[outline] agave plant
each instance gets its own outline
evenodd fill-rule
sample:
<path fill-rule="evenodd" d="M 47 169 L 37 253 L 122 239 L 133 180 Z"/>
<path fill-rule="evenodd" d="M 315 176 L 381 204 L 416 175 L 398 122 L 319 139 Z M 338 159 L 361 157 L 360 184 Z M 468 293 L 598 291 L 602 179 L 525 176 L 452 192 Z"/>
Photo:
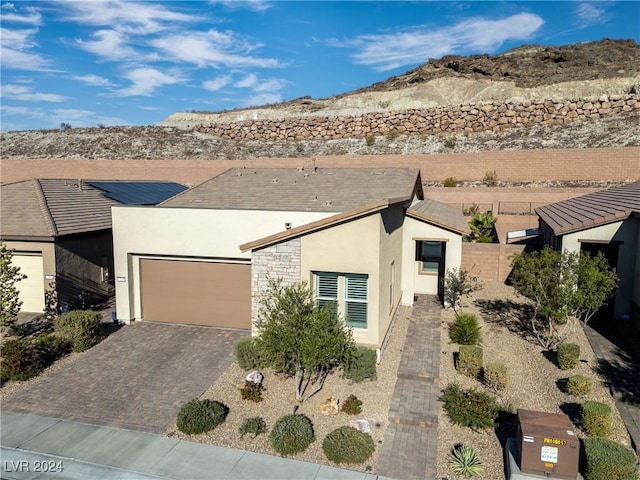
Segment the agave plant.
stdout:
<path fill-rule="evenodd" d="M 449 463 L 451 469 L 454 473 L 463 475 L 466 477 L 471 477 L 478 476 L 482 473 L 484 468 L 474 448 L 470 445 L 462 444 L 457 444 L 451 452 Z"/>

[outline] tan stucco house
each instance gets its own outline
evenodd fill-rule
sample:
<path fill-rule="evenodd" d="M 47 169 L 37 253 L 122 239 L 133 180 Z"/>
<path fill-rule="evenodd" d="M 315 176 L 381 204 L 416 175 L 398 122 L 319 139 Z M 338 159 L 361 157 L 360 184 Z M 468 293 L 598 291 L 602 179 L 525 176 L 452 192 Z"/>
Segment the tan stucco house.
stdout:
<path fill-rule="evenodd" d="M 113 250 L 111 228 L 111 206 L 124 204 L 155 204 L 185 190 L 185 186 L 171 182 L 88 181 L 63 179 L 33 179 L 25 181 L 3 184 L 0 188 L 1 215 L 0 220 L 0 239 L 13 253 L 12 261 L 27 277 L 16 284 L 22 304 L 21 311 L 39 313 L 45 308 L 45 291 L 56 289 L 59 307 L 63 310 L 81 307 L 113 295 Z"/>
<path fill-rule="evenodd" d="M 258 300 L 271 278 L 281 278 L 286 282 L 308 282 L 318 301 L 334 301 L 353 332 L 357 342 L 379 348 L 382 344 L 398 304 L 412 304 L 416 293 L 437 294 L 446 268 L 460 267 L 462 235 L 468 233 L 468 226 L 459 210 L 436 202 L 424 200 L 419 171 L 412 169 L 248 169 L 239 168 L 229 170 L 154 207 L 117 206 L 113 210 L 117 318 L 127 323 L 136 320 L 184 323 L 250 329 L 257 314 Z"/>
<path fill-rule="evenodd" d="M 638 329 L 640 329 L 640 182 L 635 182 L 592 193 L 535 209 L 539 219 L 543 243 L 558 250 L 562 249 L 574 252 L 603 253 L 611 266 L 615 268 L 619 277 L 618 287 L 614 298 L 602 313 L 609 318 L 617 319 L 630 318 Z"/>

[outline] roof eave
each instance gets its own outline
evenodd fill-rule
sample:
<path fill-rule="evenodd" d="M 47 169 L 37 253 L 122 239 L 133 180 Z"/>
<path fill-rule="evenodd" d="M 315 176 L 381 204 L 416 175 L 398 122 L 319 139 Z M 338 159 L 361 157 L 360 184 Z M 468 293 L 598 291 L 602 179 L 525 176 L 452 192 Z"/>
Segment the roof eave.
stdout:
<path fill-rule="evenodd" d="M 444 222 L 440 219 L 418 212 L 414 210 L 407 210 L 407 216 L 408 216 L 417 220 L 426 222 L 437 226 L 449 231 L 463 235 L 471 235 L 471 230 L 467 226 L 466 228 L 460 225 L 456 225 Z"/>

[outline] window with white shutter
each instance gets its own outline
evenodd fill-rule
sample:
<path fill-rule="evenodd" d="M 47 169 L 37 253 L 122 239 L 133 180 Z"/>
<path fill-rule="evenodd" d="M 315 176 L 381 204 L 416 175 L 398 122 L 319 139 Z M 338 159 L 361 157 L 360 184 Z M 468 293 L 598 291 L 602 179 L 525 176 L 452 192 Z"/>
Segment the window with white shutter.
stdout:
<path fill-rule="evenodd" d="M 367 328 L 367 309 L 368 291 L 367 287 L 368 275 L 345 274 L 345 291 L 346 321 L 348 326 L 359 328 Z"/>
<path fill-rule="evenodd" d="M 337 308 L 338 300 L 338 274 L 335 273 L 319 272 L 316 275 L 316 302 L 320 308 L 324 307 L 326 304 L 331 303 Z"/>

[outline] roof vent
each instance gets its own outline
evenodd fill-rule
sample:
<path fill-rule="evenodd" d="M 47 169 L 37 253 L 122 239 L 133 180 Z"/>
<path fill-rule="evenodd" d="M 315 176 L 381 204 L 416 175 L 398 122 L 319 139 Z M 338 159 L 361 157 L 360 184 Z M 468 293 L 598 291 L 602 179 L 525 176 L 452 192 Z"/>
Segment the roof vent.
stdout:
<path fill-rule="evenodd" d="M 278 180 L 279 179 L 276 178 L 272 179 L 272 183 L 274 183 L 274 184 L 278 182 Z"/>
<path fill-rule="evenodd" d="M 306 173 L 304 175 L 305 178 L 309 177 L 309 175 L 310 174 Z"/>
<path fill-rule="evenodd" d="M 302 172 L 304 171 L 304 167 L 302 166 L 298 167 L 297 166 L 297 170 L 298 172 Z"/>
<path fill-rule="evenodd" d="M 324 205 L 326 206 L 330 206 L 332 205 L 332 201 L 331 200 L 327 200 L 329 201 L 326 201 Z"/>
<path fill-rule="evenodd" d="M 290 222 L 285 222 L 285 229 L 288 230 L 292 228 L 292 223 Z"/>

